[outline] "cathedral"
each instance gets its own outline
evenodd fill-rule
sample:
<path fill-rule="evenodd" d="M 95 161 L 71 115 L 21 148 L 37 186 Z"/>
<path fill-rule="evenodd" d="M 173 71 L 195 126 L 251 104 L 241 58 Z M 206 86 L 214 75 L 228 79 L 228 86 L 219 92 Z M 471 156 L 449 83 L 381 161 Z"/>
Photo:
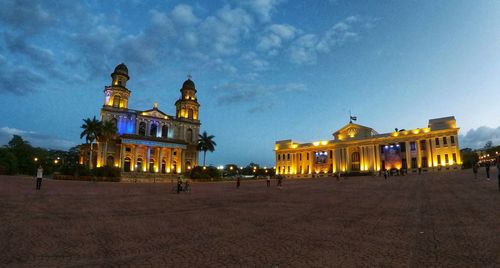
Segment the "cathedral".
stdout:
<path fill-rule="evenodd" d="M 198 164 L 198 156 L 197 143 L 200 126 L 199 115 L 199 105 L 196 95 L 197 91 L 194 83 L 190 77 L 183 83 L 180 92 L 180 98 L 175 102 L 176 112 L 175 116 L 167 114 L 159 109 L 157 103 L 153 104 L 152 108 L 145 110 L 129 109 L 129 101 L 132 91 L 127 87 L 127 83 L 130 79 L 127 66 L 123 63 L 116 66 L 111 76 L 111 85 L 104 88 L 104 103 L 100 112 L 100 118 L 102 122 L 110 121 L 114 123 L 117 129 L 116 135 L 109 141 L 99 140 L 93 150 L 93 166 L 98 167 L 105 165 L 119 167 L 122 172 L 122 177 L 132 173 L 134 174 L 141 173 L 145 175 L 152 173 L 156 175 L 181 173 L 190 170 Z M 89 159 L 88 147 L 81 156 L 81 163 Z"/>
<path fill-rule="evenodd" d="M 460 168 L 461 163 L 458 139 L 458 130 L 455 118 L 451 116 L 442 118 L 430 119 L 427 127 L 408 130 L 403 129 L 388 133 L 378 133 L 372 128 L 353 123 L 352 120 L 345 126 L 333 133 L 333 139 L 306 143 L 299 143 L 292 140 L 283 140 L 275 142 L 276 166 L 276 173 L 296 177 L 309 177 L 315 175 L 320 176 L 337 173 L 375 173 L 386 170 L 394 172 L 407 172 L 412 173 L 456 169 Z"/>

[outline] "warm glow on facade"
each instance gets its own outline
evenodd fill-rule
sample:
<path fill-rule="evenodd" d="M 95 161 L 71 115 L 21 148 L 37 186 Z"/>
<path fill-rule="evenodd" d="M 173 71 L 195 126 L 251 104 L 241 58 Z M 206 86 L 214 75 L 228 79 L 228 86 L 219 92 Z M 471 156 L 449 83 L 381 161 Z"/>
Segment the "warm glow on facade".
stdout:
<path fill-rule="evenodd" d="M 457 169 L 461 162 L 458 141 L 458 128 L 450 127 L 456 125 L 454 117 L 430 119 L 428 127 L 409 130 L 404 130 L 381 134 L 368 127 L 350 123 L 334 133 L 334 140 L 299 144 L 291 140 L 284 140 L 276 142 L 275 146 L 276 160 L 276 173 L 281 174 L 307 176 L 313 174 L 331 174 L 337 172 L 377 172 L 385 169 L 408 170 L 408 172 L 424 172 L 440 170 L 442 166 L 446 169 Z"/>

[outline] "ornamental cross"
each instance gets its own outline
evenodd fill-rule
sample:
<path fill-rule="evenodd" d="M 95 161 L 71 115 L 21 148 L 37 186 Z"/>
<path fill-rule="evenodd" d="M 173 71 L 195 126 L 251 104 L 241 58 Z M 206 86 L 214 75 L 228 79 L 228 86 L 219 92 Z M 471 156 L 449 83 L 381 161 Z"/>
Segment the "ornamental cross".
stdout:
<path fill-rule="evenodd" d="M 192 77 L 192 75 L 190 74 L 188 74 L 187 77 L 190 81 Z"/>

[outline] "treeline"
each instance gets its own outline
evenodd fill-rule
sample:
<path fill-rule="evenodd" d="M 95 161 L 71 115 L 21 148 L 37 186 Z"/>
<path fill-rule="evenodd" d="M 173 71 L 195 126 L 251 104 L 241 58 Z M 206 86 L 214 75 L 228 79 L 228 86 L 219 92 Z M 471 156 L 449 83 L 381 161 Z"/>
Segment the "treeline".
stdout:
<path fill-rule="evenodd" d="M 78 165 L 79 152 L 77 147 L 73 147 L 67 151 L 59 150 L 51 150 L 38 147 L 34 147 L 27 141 L 18 135 L 13 135 L 13 137 L 6 146 L 0 147 L 0 174 L 14 175 L 16 174 L 35 175 L 36 169 L 41 165 L 44 170 L 44 174 L 50 174 L 54 172 L 59 172 L 65 169 L 76 169 Z"/>

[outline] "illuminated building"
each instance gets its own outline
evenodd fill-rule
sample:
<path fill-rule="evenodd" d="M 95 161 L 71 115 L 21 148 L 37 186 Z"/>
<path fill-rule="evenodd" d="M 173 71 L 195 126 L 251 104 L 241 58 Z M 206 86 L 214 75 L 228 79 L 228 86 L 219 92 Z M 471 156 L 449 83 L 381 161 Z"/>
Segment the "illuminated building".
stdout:
<path fill-rule="evenodd" d="M 275 142 L 276 166 L 276 173 L 291 175 L 298 177 L 307 177 L 315 174 L 352 173 L 350 172 L 361 173 L 377 172 L 385 169 L 390 170 L 405 170 L 409 172 L 418 172 L 419 168 L 423 172 L 445 169 L 458 169 L 461 163 L 458 140 L 458 130 L 455 118 L 451 116 L 429 120 L 428 127 L 409 130 L 397 130 L 391 133 L 378 134 L 374 129 L 350 122 L 339 130 L 333 133 L 334 139 L 307 143 L 298 143 L 292 140 L 284 140 Z"/>
<path fill-rule="evenodd" d="M 180 98 L 175 102 L 176 116 L 169 115 L 160 110 L 155 102 L 152 108 L 147 110 L 136 110 L 128 108 L 131 91 L 126 87 L 129 79 L 128 69 L 124 63 L 117 65 L 111 76 L 112 84 L 104 88 L 105 101 L 100 114 L 101 121 L 113 121 L 117 128 L 117 133 L 110 141 L 98 140 L 94 149 L 95 153 L 94 166 L 100 167 L 105 165 L 119 167 L 125 175 L 129 172 L 157 173 L 161 174 L 178 173 L 186 171 L 197 165 L 198 161 L 197 143 L 200 125 L 199 116 L 199 104 L 196 97 L 196 90 L 194 82 L 189 78 L 182 85 Z M 88 145 L 86 151 L 82 155 L 88 157 Z M 89 160 L 81 158 L 82 163 Z"/>

